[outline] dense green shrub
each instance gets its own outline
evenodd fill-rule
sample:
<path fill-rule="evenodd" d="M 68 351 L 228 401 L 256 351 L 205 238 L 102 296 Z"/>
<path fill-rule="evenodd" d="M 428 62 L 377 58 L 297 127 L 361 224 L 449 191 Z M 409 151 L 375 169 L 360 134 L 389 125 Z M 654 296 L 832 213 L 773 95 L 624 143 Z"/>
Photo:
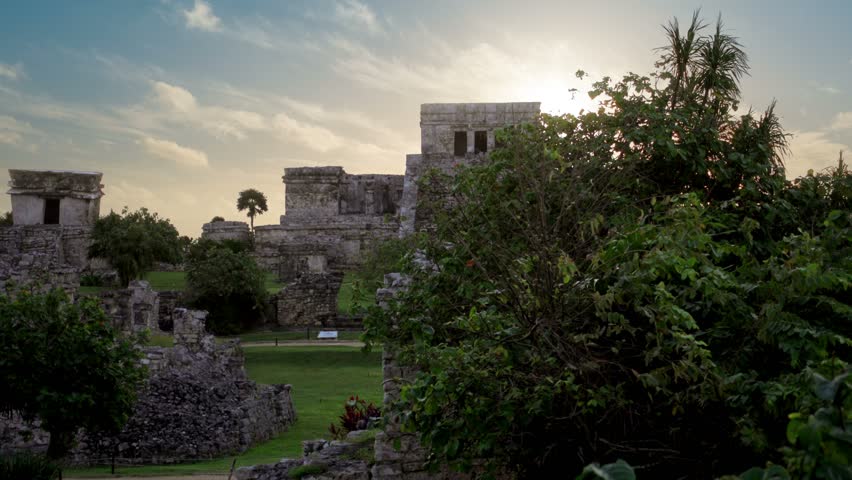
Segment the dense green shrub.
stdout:
<path fill-rule="evenodd" d="M 13 454 L 0 456 L 0 479 L 15 480 L 53 480 L 59 478 L 59 467 L 54 463 L 45 457 L 27 452 Z"/>
<path fill-rule="evenodd" d="M 194 307 L 209 311 L 206 326 L 209 331 L 218 335 L 238 333 L 263 320 L 267 295 L 264 283 L 265 275 L 247 251 L 243 250 L 240 243 L 208 244 L 202 241 L 191 247 L 187 263 L 187 278 L 188 295 Z"/>
<path fill-rule="evenodd" d="M 421 245 L 433 268 L 406 267 L 413 283 L 386 311 L 375 307 L 365 322 L 367 340 L 395 345 L 402 359 L 422 367 L 419 375 L 403 389 L 399 405 L 405 428 L 418 431 L 437 462 L 447 461 L 463 469 L 478 457 L 526 477 L 539 478 L 554 470 L 580 472 L 586 464 L 625 460 L 650 478 L 709 478 L 784 459 L 781 449 L 787 444 L 786 416 L 793 411 L 807 417 L 820 409 L 806 368 L 827 377 L 845 369 L 852 354 L 852 193 L 849 170 L 841 163 L 836 169 L 788 183 L 784 174 L 786 139 L 771 105 L 763 114 L 732 115 L 739 98 L 738 80 L 746 71 L 745 56 L 734 39 L 718 29 L 705 36 L 697 19 L 683 35 L 675 22 L 667 28 L 672 41 L 651 77 L 630 74 L 617 83 L 607 78 L 595 84 L 592 96 L 602 100 L 598 111 L 558 117 L 544 115 L 535 123 L 497 132 L 501 146 L 486 164 L 459 168 L 450 176 L 435 172 L 421 184 L 422 198 L 435 199 L 435 230 Z M 848 397 L 842 411 L 852 411 Z"/>
<path fill-rule="evenodd" d="M 131 212 L 125 207 L 120 214 L 112 212 L 96 221 L 92 233 L 92 243 L 89 249 L 89 258 L 105 258 L 117 272 L 122 286 L 126 286 L 132 280 L 142 278 L 157 262 L 178 263 L 181 259 L 182 249 L 185 243 L 168 219 L 163 219 L 143 208 L 137 211 Z"/>
<path fill-rule="evenodd" d="M 48 456 L 55 459 L 62 457 L 72 445 L 75 433 L 81 426 L 92 431 L 101 430 L 111 432 L 119 431 L 130 414 L 136 398 L 137 387 L 144 377 L 144 368 L 138 362 L 141 353 L 135 348 L 135 340 L 118 336 L 95 299 L 84 298 L 74 304 L 61 289 L 41 295 L 18 291 L 13 297 L 0 295 L 0 413 L 17 412 L 29 419 L 39 417 L 43 428 L 50 433 Z"/>

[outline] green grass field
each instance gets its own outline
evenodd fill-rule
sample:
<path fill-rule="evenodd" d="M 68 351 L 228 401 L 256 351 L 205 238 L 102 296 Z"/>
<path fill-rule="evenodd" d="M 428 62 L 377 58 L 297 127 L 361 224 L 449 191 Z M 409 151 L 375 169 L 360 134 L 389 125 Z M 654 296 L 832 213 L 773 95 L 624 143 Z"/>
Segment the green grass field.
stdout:
<path fill-rule="evenodd" d="M 298 418 L 296 424 L 288 431 L 276 438 L 255 447 L 237 457 L 237 467 L 275 462 L 285 457 L 299 457 L 301 453 L 301 441 L 326 437 L 329 425 L 342 413 L 345 400 L 351 395 L 356 395 L 379 404 L 382 398 L 382 380 L 381 355 L 378 351 L 366 354 L 353 347 L 254 347 L 245 349 L 246 367 L 250 378 L 260 383 L 288 383 L 292 385 L 292 396 Z M 128 467 L 117 468 L 117 473 L 124 475 L 146 476 L 159 475 L 182 475 L 198 473 L 218 473 L 227 472 L 234 457 L 228 457 L 189 464 L 164 466 Z M 92 476 L 109 476 L 109 467 L 66 470 L 65 475 L 69 477 Z"/>

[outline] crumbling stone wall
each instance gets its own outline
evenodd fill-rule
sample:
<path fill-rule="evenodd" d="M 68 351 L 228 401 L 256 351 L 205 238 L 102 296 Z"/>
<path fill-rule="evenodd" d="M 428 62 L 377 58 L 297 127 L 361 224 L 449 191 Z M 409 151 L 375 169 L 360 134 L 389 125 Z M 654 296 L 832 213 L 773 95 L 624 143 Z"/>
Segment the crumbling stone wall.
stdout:
<path fill-rule="evenodd" d="M 71 454 L 70 462 L 77 465 L 110 464 L 114 457 L 117 464 L 164 464 L 219 457 L 244 451 L 254 444 L 267 440 L 289 428 L 296 418 L 291 399 L 289 385 L 258 385 L 248 379 L 244 367 L 244 358 L 238 340 L 217 346 L 213 337 L 204 333 L 204 313 L 179 308 L 175 313 L 176 344 L 173 348 L 144 347 L 142 363 L 148 366 L 149 378 L 141 389 L 132 415 L 120 434 L 113 436 L 82 432 L 78 436 L 78 444 Z M 44 450 L 50 437 L 34 425 L 26 425 L 19 419 L 0 419 L 0 451 L 16 449 Z M 33 435 L 22 436 L 27 431 Z"/>
<path fill-rule="evenodd" d="M 39 284 L 45 290 L 55 287 L 61 288 L 72 294 L 76 292 L 79 286 L 80 271 L 88 264 L 87 252 L 90 241 L 90 227 L 80 226 L 41 225 L 25 225 L 23 226 L 0 227 L 0 292 L 4 292 L 6 283 L 10 281 L 18 285 Z"/>
<path fill-rule="evenodd" d="M 230 240 L 243 242 L 247 243 L 251 241 L 251 234 L 249 226 L 246 222 L 232 221 L 219 221 L 215 222 L 205 223 L 202 227 L 202 233 L 201 237 L 205 239 L 217 241 Z"/>
<path fill-rule="evenodd" d="M 338 317 L 337 304 L 337 297 L 343 277 L 338 274 L 304 274 L 286 286 L 277 294 L 277 321 L 280 326 L 335 326 Z"/>
<path fill-rule="evenodd" d="M 111 290 L 100 293 L 100 299 L 102 308 L 112 320 L 113 327 L 124 332 L 140 332 L 144 331 L 155 332 L 160 331 L 159 324 L 159 294 L 152 289 L 147 281 L 135 280 L 130 282 L 127 289 Z"/>
<path fill-rule="evenodd" d="M 173 315 L 176 309 L 184 305 L 183 292 L 179 291 L 158 291 L 159 301 L 158 321 L 159 330 L 166 332 L 172 332 L 173 328 Z"/>

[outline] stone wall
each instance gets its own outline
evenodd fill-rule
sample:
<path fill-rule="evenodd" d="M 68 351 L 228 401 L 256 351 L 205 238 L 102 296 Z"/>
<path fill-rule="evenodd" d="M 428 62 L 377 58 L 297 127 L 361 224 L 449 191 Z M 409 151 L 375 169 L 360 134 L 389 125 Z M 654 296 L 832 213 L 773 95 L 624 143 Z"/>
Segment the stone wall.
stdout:
<path fill-rule="evenodd" d="M 159 332 L 159 316 L 160 310 L 158 293 L 152 289 L 147 281 L 135 280 L 130 282 L 127 289 L 111 290 L 99 293 L 102 308 L 112 320 L 113 327 L 123 332 L 137 332 L 148 331 L 154 333 Z"/>
<path fill-rule="evenodd" d="M 237 341 L 218 346 L 212 336 L 204 334 L 204 313 L 180 309 L 175 315 L 176 345 L 172 348 L 144 347 L 142 363 L 148 366 L 149 378 L 141 389 L 132 415 L 121 433 L 113 436 L 82 432 L 78 436 L 78 444 L 69 457 L 70 463 L 78 465 L 109 464 L 114 458 L 117 464 L 164 464 L 219 457 L 244 451 L 254 444 L 267 440 L 288 429 L 296 417 L 291 398 L 289 385 L 258 385 L 248 379 L 244 367 L 244 357 Z M 35 425 L 28 425 L 18 419 L 0 419 L 0 451 L 17 449 L 44 450 L 50 438 Z"/>
<path fill-rule="evenodd" d="M 62 288 L 71 293 L 75 293 L 79 286 L 80 271 L 88 264 L 87 253 L 90 240 L 90 227 L 80 226 L 38 225 L 23 226 L 0 227 L 0 292 L 5 291 L 5 284 L 10 281 L 20 285 L 37 283 L 46 289 L 54 287 Z"/>
<path fill-rule="evenodd" d="M 176 309 L 183 306 L 183 292 L 179 291 L 158 291 L 159 301 L 158 322 L 159 330 L 166 332 L 172 332 L 173 328 L 173 316 Z"/>
<path fill-rule="evenodd" d="M 277 295 L 277 321 L 280 326 L 306 326 L 331 327 L 336 325 L 338 316 L 337 301 L 338 292 L 342 283 L 342 276 L 337 274 L 304 274 L 296 280 L 285 286 Z"/>
<path fill-rule="evenodd" d="M 205 223 L 202 227 L 202 233 L 201 238 L 216 241 L 230 240 L 243 242 L 247 243 L 251 241 L 251 234 L 249 226 L 246 222 L 234 221 L 220 221 L 216 222 Z"/>

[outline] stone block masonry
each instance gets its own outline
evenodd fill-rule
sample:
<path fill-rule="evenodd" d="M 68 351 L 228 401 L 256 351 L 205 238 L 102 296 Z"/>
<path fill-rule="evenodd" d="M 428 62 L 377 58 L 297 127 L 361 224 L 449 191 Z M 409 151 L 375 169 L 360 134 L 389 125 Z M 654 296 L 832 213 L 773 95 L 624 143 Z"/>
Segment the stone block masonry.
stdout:
<path fill-rule="evenodd" d="M 80 271 L 88 264 L 87 253 L 90 237 L 91 227 L 83 226 L 37 225 L 26 225 L 22 226 L 0 227 L 0 293 L 5 292 L 7 283 L 11 282 L 20 286 L 34 284 L 40 286 L 43 291 L 58 286 L 71 294 L 76 293 L 79 286 Z"/>
<path fill-rule="evenodd" d="M 202 226 L 202 238 L 215 241 L 220 241 L 227 240 L 238 241 L 247 243 L 251 241 L 251 234 L 249 226 L 246 222 L 232 221 L 221 221 L 206 223 Z"/>
<path fill-rule="evenodd" d="M 220 457 L 241 452 L 286 430 L 296 419 L 288 385 L 258 385 L 248 379 L 244 367 L 243 353 L 236 341 L 217 346 L 212 336 L 204 334 L 204 312 L 179 309 L 173 314 L 176 343 L 172 348 L 144 347 L 142 363 L 148 367 L 150 377 L 141 389 L 132 415 L 120 434 L 112 436 L 81 431 L 78 436 L 78 444 L 68 459 L 74 465 L 109 464 L 114 459 L 118 465 L 165 464 Z M 49 437 L 36 425 L 27 425 L 20 419 L 0 418 L 0 450 L 45 450 Z"/>
<path fill-rule="evenodd" d="M 279 325 L 286 326 L 305 326 L 334 327 L 338 318 L 337 298 L 343 278 L 340 274 L 329 273 L 321 274 L 309 274 L 302 275 L 297 279 L 284 287 L 277 295 L 277 320 Z"/>

